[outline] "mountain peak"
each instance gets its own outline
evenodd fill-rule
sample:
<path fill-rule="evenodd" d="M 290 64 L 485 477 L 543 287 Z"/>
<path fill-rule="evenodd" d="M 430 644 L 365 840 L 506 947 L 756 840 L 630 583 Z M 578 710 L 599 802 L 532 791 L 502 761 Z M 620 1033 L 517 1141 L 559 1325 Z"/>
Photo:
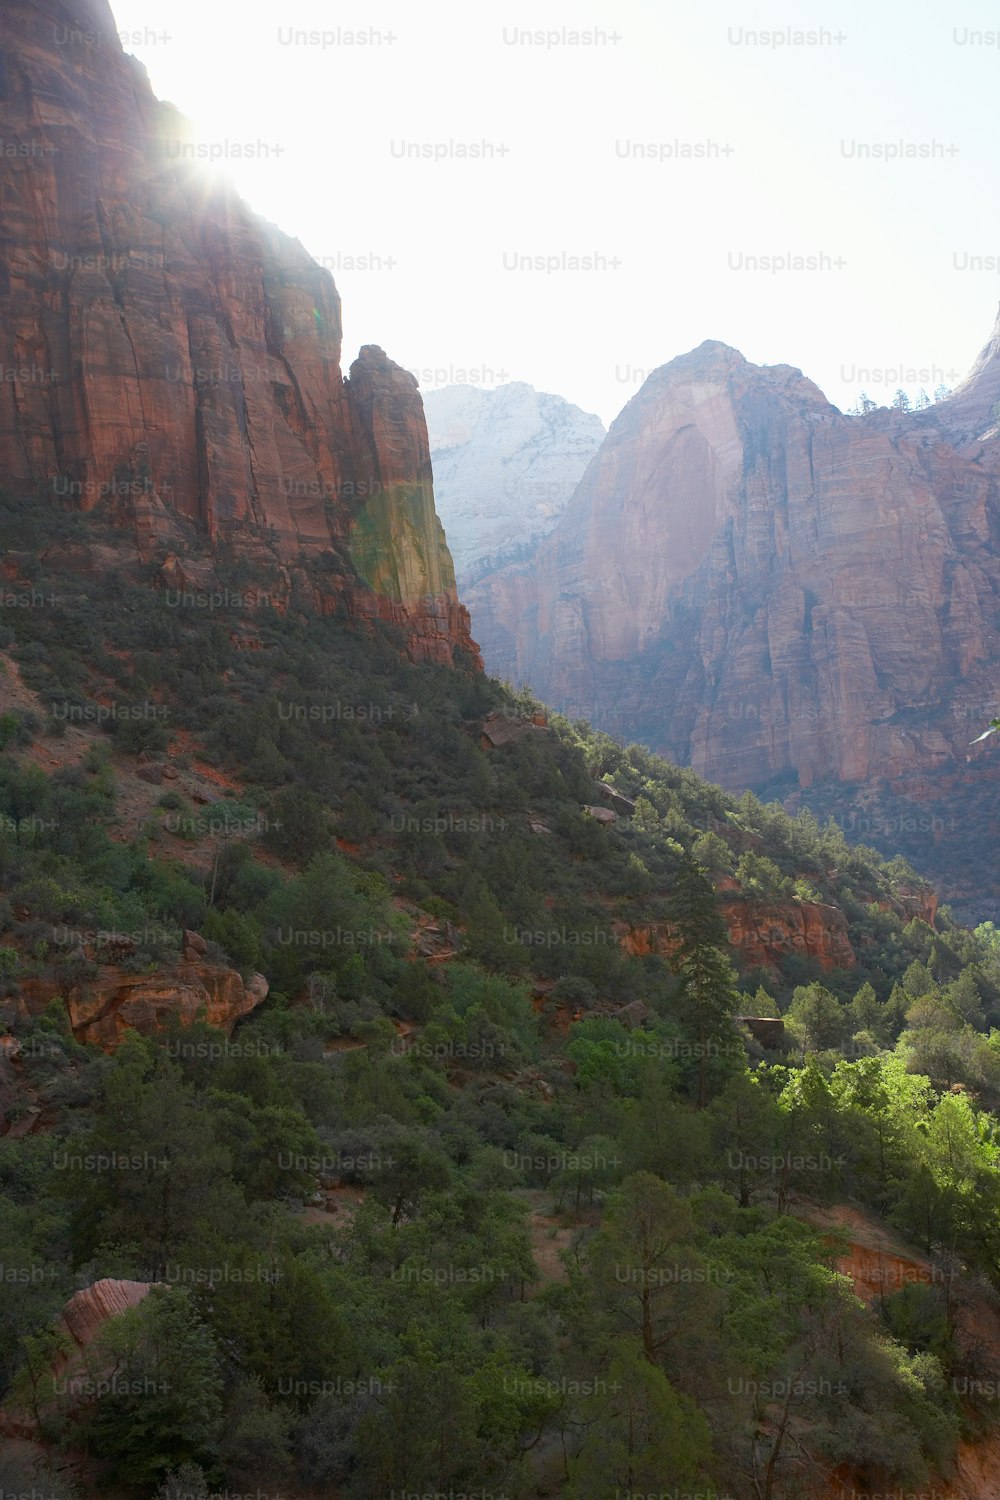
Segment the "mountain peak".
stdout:
<path fill-rule="evenodd" d="M 939 411 L 944 422 L 951 428 L 959 424 L 969 430 L 969 435 L 978 438 L 987 431 L 996 428 L 1000 403 L 1000 306 L 990 338 L 981 350 L 967 376 L 955 388 L 950 398 L 940 404 Z"/>
<path fill-rule="evenodd" d="M 1000 396 L 1000 338 L 997 330 L 961 390 L 928 410 L 867 423 L 839 413 L 793 365 L 755 365 L 725 344 L 711 340 L 655 371 L 614 422 L 555 528 L 527 562 L 481 578 L 467 594 L 489 672 L 530 686 L 569 718 L 585 717 L 731 788 L 825 787 L 828 810 L 868 791 L 887 781 L 896 795 L 912 783 L 915 799 L 948 798 L 946 777 L 966 766 L 970 719 L 988 720 L 1000 691 L 1000 568 L 994 544 L 1000 439 L 985 423 Z M 981 784 L 954 812 L 956 829 L 987 792 Z M 948 858 L 931 838 L 918 841 L 930 869 Z M 914 827 L 938 826 L 924 812 L 914 811 Z"/>
<path fill-rule="evenodd" d="M 435 493 L 462 588 L 501 558 L 509 558 L 551 531 L 606 432 L 600 419 L 556 395 L 537 390 L 525 382 L 509 382 L 489 390 L 471 386 L 451 386 L 428 392 L 424 398 L 434 467 Z"/>

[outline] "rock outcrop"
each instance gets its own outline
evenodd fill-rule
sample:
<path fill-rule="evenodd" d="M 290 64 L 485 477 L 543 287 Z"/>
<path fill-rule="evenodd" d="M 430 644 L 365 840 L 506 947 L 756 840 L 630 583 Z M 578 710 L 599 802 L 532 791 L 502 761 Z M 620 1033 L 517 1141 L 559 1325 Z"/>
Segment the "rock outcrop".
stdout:
<path fill-rule="evenodd" d="M 733 1018 L 748 1031 L 753 1039 L 762 1047 L 768 1050 L 781 1050 L 786 1044 L 786 1033 L 783 1019 L 779 1017 L 738 1016 Z"/>
<path fill-rule="evenodd" d="M 478 659 L 433 501 L 429 449 L 417 382 L 372 345 L 364 348 L 346 380 L 341 371 L 341 308 L 333 279 L 297 243 L 253 214 L 232 190 L 195 160 L 186 120 L 153 95 L 143 68 L 122 51 L 108 0 L 6 0 L 2 58 L 3 143 L 0 152 L 0 467 L 5 487 L 18 498 L 112 510 L 139 557 L 148 564 L 183 550 L 177 520 L 192 521 L 211 543 L 279 568 L 279 591 L 292 588 L 300 561 L 321 563 L 320 604 L 401 626 L 413 657 L 443 662 Z"/>
<path fill-rule="evenodd" d="M 730 941 L 745 966 L 777 966 L 783 957 L 794 954 L 814 960 L 825 970 L 853 968 L 857 961 L 848 933 L 846 919 L 840 908 L 824 903 L 794 900 L 766 905 L 744 898 L 722 901 L 722 911 L 729 930 Z"/>
<path fill-rule="evenodd" d="M 993 1298 L 979 1285 L 950 1285 L 953 1270 L 907 1245 L 872 1215 L 845 1203 L 830 1207 L 797 1210 L 815 1230 L 831 1232 L 831 1248 L 836 1249 L 835 1270 L 851 1279 L 853 1294 L 876 1311 L 876 1304 L 912 1286 L 947 1289 L 959 1349 L 973 1354 L 973 1358 L 995 1358 L 1000 1345 L 1000 1323 Z M 924 1496 L 929 1500 L 976 1500 L 1000 1492 L 1000 1438 L 994 1431 L 959 1440 L 951 1473 L 915 1491 L 884 1489 L 885 1494 Z M 856 1473 L 845 1464 L 814 1484 L 803 1483 L 803 1500 L 852 1500 L 870 1491 L 871 1474 Z"/>
<path fill-rule="evenodd" d="M 850 939 L 844 914 L 837 906 L 795 899 L 765 903 L 726 892 L 720 898 L 720 912 L 726 923 L 729 941 L 742 967 L 746 969 L 761 967 L 777 969 L 783 958 L 794 955 L 814 961 L 824 970 L 854 968 L 857 961 Z M 667 922 L 641 927 L 631 927 L 619 933 L 622 946 L 628 953 L 671 955 L 676 945 L 675 934 Z"/>
<path fill-rule="evenodd" d="M 93 977 L 67 986 L 56 979 L 26 979 L 21 983 L 17 1009 L 24 1018 L 40 1014 L 56 996 L 63 998 L 75 1040 L 115 1051 L 127 1029 L 154 1036 L 179 1026 L 187 1027 L 200 1018 L 229 1036 L 237 1022 L 265 1000 L 269 987 L 264 975 L 254 974 L 246 983 L 237 971 L 192 957 L 173 965 L 158 966 L 155 974 L 130 975 L 113 964 L 98 964 Z"/>
<path fill-rule="evenodd" d="M 492 389 L 460 384 L 430 391 L 424 396 L 438 510 L 446 528 L 459 582 L 463 590 L 499 558 L 542 539 L 552 530 L 606 433 L 600 419 L 556 395 L 540 392 L 524 382 L 511 382 Z"/>
<path fill-rule="evenodd" d="M 61 1315 L 61 1323 L 79 1351 L 86 1349 L 108 1320 L 138 1305 L 149 1292 L 151 1283 L 105 1278 L 77 1291 L 65 1305 Z"/>
<path fill-rule="evenodd" d="M 529 562 L 512 564 L 481 580 L 467 595 L 489 671 L 523 682 L 570 717 L 585 715 L 609 732 L 637 739 L 727 788 L 809 789 L 838 782 L 860 787 L 880 779 L 897 790 L 965 764 L 969 743 L 1000 705 L 1000 436 L 1000 323 L 971 376 L 951 397 L 919 412 L 879 410 L 865 416 L 844 416 L 796 368 L 754 366 L 725 344 L 709 342 L 654 372 L 617 418 L 556 527 Z M 989 753 L 978 746 L 973 760 L 992 769 Z"/>
<path fill-rule="evenodd" d="M 61 1389 L 38 1415 L 30 1409 L 13 1405 L 0 1409 L 0 1435 L 11 1440 L 36 1438 L 40 1427 L 39 1416 L 50 1419 L 58 1409 L 64 1413 L 81 1404 L 93 1391 L 93 1379 L 86 1366 L 86 1355 L 91 1344 L 109 1320 L 139 1305 L 149 1292 L 151 1283 L 108 1278 L 103 1278 L 76 1292 L 65 1305 L 56 1325 L 56 1331 L 63 1335 L 64 1348 L 53 1357 L 50 1373 L 58 1378 Z"/>

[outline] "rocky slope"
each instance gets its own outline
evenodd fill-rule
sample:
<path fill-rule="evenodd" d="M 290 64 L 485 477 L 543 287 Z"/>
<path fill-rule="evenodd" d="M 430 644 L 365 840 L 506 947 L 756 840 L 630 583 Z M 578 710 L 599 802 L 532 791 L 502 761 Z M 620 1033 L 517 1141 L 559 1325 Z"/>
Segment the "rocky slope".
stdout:
<path fill-rule="evenodd" d="M 413 657 L 451 662 L 455 646 L 475 658 L 466 615 L 457 602 L 452 564 L 434 508 L 426 430 L 416 381 L 373 346 L 365 347 L 346 380 L 341 370 L 341 303 L 331 277 L 295 242 L 251 213 L 231 189 L 185 156 L 188 127 L 172 107 L 155 100 L 142 66 L 122 52 L 108 0 L 10 0 L 4 7 L 0 173 L 0 478 L 11 494 L 90 509 L 101 502 L 115 507 L 141 561 L 156 561 L 178 546 L 177 517 L 189 519 L 221 546 L 279 567 L 279 594 L 307 582 L 296 566 L 303 560 L 321 563 L 322 584 L 310 583 L 322 608 L 385 619 L 404 628 Z"/>
<path fill-rule="evenodd" d="M 490 390 L 465 384 L 426 392 L 424 400 L 434 471 L 435 495 L 463 590 L 501 557 L 549 534 L 606 433 L 601 420 L 558 396 L 540 392 L 524 382 L 512 382 Z"/>
<path fill-rule="evenodd" d="M 946 1282 L 948 1270 L 902 1240 L 874 1216 L 846 1203 L 824 1208 L 795 1209 L 815 1228 L 831 1233 L 831 1243 L 839 1249 L 834 1268 L 851 1279 L 854 1295 L 871 1306 L 909 1287 L 932 1288 Z M 913 1499 L 922 1494 L 929 1500 L 975 1500 L 998 1492 L 1000 1485 L 1000 1438 L 989 1432 L 978 1434 L 973 1421 L 970 1436 L 959 1441 L 950 1477 L 922 1490 L 910 1491 Z M 994 1300 L 981 1285 L 955 1288 L 957 1341 L 966 1352 L 978 1349 L 994 1360 L 1000 1347 L 1000 1322 Z M 850 1500 L 869 1492 L 863 1476 L 844 1464 L 812 1487 L 803 1487 L 813 1500 Z M 896 1489 L 898 1498 L 908 1492 Z"/>
<path fill-rule="evenodd" d="M 924 804 L 943 775 L 965 782 L 968 744 L 1000 703 L 1000 557 L 1000 450 L 996 414 L 1000 387 L 1000 325 L 967 381 L 947 400 L 918 414 L 879 410 L 866 417 L 844 416 L 796 368 L 754 366 L 725 344 L 709 342 L 656 371 L 618 417 L 552 534 L 533 558 L 484 578 L 467 596 L 489 670 L 530 685 L 555 706 L 651 746 L 728 788 L 816 789 L 844 783 L 855 793 L 881 788 Z M 869 799 L 853 831 L 900 843 L 899 831 Z M 991 754 L 983 746 L 974 751 L 971 781 L 994 775 Z M 933 846 L 942 830 L 928 825 L 922 851 L 936 874 Z M 948 785 L 952 812 L 968 798 L 968 787 Z"/>

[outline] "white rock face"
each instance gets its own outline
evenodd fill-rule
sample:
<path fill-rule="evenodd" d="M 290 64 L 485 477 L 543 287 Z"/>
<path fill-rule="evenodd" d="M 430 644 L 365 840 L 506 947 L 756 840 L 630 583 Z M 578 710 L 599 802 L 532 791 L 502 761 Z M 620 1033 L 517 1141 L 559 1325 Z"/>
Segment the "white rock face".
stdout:
<path fill-rule="evenodd" d="M 606 432 L 601 420 L 558 396 L 539 392 L 525 382 L 512 382 L 491 390 L 461 384 L 423 393 L 433 466 L 435 502 L 455 564 L 460 591 L 524 545 L 546 536 L 553 528 Z"/>

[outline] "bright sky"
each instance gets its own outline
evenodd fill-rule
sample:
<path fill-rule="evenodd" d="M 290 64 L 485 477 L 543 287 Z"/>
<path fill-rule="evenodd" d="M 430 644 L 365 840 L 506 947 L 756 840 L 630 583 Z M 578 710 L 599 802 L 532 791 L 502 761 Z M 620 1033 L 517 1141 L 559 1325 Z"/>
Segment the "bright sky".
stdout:
<path fill-rule="evenodd" d="M 246 0 L 111 0 L 119 27 L 139 34 L 125 43 L 148 67 L 155 91 L 190 115 L 206 150 L 229 151 L 226 169 L 252 205 L 331 266 L 344 303 L 346 362 L 363 342 L 378 343 L 429 386 L 525 380 L 612 420 L 650 370 L 710 337 L 730 343 L 755 362 L 797 364 L 842 408 L 853 404 L 861 387 L 886 404 L 896 389 L 957 383 L 989 336 L 1000 299 L 1000 226 L 997 221 L 995 111 L 1000 82 L 1000 10 L 988 0 L 959 0 L 954 9 L 889 0 L 757 5 L 623 0 L 605 9 L 582 0 L 535 0 L 511 7 L 433 0 Z M 746 269 L 750 257 L 817 257 L 821 269 Z M 494 154 L 457 160 L 457 150 L 486 142 Z M 234 160 L 235 143 L 257 146 L 258 160 Z M 374 256 L 377 269 L 350 268 L 348 259 Z M 589 256 L 598 268 L 572 269 L 571 258 Z M 449 159 L 402 156 L 416 146 Z M 558 269 L 524 269 L 525 256 Z M 636 142 L 654 156 L 636 160 Z"/>

